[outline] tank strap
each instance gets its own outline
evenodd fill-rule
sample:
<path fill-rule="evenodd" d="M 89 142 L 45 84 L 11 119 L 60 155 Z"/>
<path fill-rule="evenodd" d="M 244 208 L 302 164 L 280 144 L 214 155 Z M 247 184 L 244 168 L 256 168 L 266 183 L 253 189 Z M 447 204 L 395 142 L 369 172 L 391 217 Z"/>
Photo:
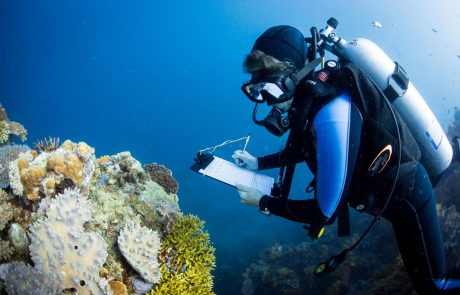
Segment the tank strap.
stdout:
<path fill-rule="evenodd" d="M 394 73 L 390 77 L 388 81 L 388 87 L 383 91 L 388 100 L 392 103 L 399 97 L 403 95 L 407 91 L 409 83 L 409 78 L 406 72 L 402 67 L 402 66 L 395 62 L 396 67 Z"/>

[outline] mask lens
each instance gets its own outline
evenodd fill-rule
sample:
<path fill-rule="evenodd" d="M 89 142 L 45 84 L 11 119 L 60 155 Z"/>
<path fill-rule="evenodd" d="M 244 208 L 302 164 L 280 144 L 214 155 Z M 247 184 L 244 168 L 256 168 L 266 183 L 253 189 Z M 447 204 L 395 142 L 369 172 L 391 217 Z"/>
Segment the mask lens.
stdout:
<path fill-rule="evenodd" d="M 265 84 L 266 83 L 253 83 L 249 81 L 243 84 L 242 89 L 246 96 L 253 101 L 257 103 L 261 103 L 264 102 L 264 98 L 261 94 L 261 90 L 262 90 Z"/>
<path fill-rule="evenodd" d="M 281 88 L 277 84 L 269 82 L 261 82 L 253 83 L 249 81 L 243 84 L 242 89 L 246 96 L 253 101 L 257 103 L 261 103 L 267 101 L 268 105 L 273 105 L 271 104 L 279 103 L 285 101 L 286 96 Z"/>
<path fill-rule="evenodd" d="M 280 100 L 284 98 L 284 93 L 277 84 L 271 83 L 265 83 L 265 84 L 262 90 L 261 89 L 261 94 L 265 101 L 267 101 L 267 104 L 270 105 L 280 102 Z"/>

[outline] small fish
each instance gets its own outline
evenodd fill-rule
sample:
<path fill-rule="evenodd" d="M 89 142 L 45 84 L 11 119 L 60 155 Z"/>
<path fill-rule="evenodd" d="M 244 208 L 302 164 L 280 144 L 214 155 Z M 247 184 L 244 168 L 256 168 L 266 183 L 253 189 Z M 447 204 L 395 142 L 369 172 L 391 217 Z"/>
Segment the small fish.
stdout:
<path fill-rule="evenodd" d="M 372 22 L 372 25 L 377 28 L 382 28 L 383 27 L 381 23 L 379 21 L 375 20 Z"/>
<path fill-rule="evenodd" d="M 435 33 L 439 33 L 437 32 L 439 31 L 434 28 L 432 28 L 432 31 Z"/>

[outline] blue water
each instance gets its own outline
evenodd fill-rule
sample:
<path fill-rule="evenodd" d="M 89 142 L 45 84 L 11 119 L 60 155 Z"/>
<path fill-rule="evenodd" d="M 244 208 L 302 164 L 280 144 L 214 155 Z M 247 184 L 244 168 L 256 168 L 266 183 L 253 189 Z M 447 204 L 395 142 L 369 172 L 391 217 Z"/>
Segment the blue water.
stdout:
<path fill-rule="evenodd" d="M 241 63 L 257 36 L 272 25 L 288 24 L 307 32 L 312 25 L 322 28 L 329 17 L 334 16 L 340 21 L 338 31 L 344 38 L 365 37 L 371 39 L 402 64 L 443 125 L 452 121 L 452 109 L 459 104 L 460 82 L 460 2 L 456 0 L 442 1 L 344 1 L 258 1 L 212 0 L 194 1 L 72 1 L 0 1 L 0 101 L 8 111 L 11 120 L 21 122 L 29 130 L 28 144 L 32 146 L 35 141 L 49 136 L 86 142 L 95 148 L 98 156 L 129 150 L 141 163 L 158 162 L 169 167 L 180 184 L 180 206 L 184 212 L 196 214 L 205 220 L 216 250 L 215 291 L 219 294 L 238 294 L 241 286 L 234 283 L 257 254 L 275 241 L 304 241 L 308 239 L 300 225 L 274 217 L 268 218 L 259 214 L 255 208 L 241 204 L 237 194 L 233 189 L 205 178 L 188 170 L 197 150 L 251 133 L 248 150 L 257 156 L 279 150 L 284 142 L 252 124 L 252 105 L 240 91 L 240 84 L 249 78 L 242 71 Z M 297 170 L 293 191 L 294 195 L 302 197 L 311 177 L 306 168 Z M 229 158 L 234 149 L 241 148 L 242 143 L 217 151 L 218 156 Z M 378 29 L 370 24 L 376 19 L 384 26 Z"/>

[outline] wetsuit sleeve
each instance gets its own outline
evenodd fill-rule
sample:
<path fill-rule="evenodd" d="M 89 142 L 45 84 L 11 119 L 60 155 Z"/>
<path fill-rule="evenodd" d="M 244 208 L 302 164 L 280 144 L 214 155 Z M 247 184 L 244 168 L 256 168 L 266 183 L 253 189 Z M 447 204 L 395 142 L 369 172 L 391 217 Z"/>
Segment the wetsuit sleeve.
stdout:
<path fill-rule="evenodd" d="M 270 155 L 263 156 L 258 158 L 258 170 L 263 170 L 275 168 L 278 168 L 284 165 L 287 165 L 287 162 L 288 158 L 285 149 L 281 151 Z M 294 156 L 297 157 L 293 160 L 297 162 L 302 162 L 304 159 L 302 154 L 298 154 Z"/>
<path fill-rule="evenodd" d="M 316 150 L 317 168 L 315 198 L 310 200 L 291 200 L 283 198 L 274 198 L 270 196 L 263 196 L 259 203 L 260 209 L 291 220 L 304 223 L 327 224 L 334 221 L 337 210 L 346 197 L 358 154 L 362 122 L 361 114 L 352 103 L 348 94 L 344 93 L 323 107 L 314 118 L 313 125 L 316 141 Z"/>

